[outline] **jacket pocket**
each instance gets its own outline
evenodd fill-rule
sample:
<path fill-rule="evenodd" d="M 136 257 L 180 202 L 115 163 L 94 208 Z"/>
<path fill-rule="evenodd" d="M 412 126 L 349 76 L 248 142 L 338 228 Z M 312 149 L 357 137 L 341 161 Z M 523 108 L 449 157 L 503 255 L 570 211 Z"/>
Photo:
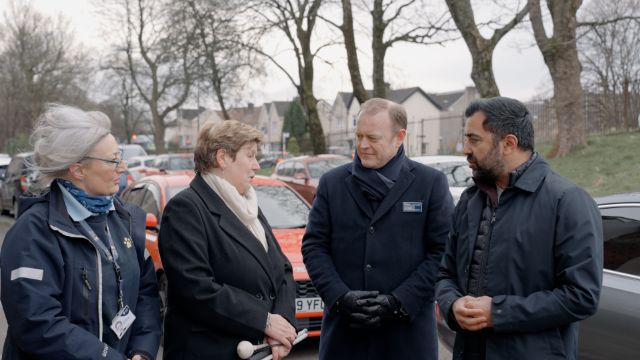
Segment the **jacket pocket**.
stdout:
<path fill-rule="evenodd" d="M 82 303 L 82 311 L 83 317 L 88 319 L 90 315 L 92 301 L 91 301 L 94 291 L 97 291 L 95 282 L 95 278 L 91 272 L 85 266 L 81 266 L 79 275 L 81 283 Z"/>

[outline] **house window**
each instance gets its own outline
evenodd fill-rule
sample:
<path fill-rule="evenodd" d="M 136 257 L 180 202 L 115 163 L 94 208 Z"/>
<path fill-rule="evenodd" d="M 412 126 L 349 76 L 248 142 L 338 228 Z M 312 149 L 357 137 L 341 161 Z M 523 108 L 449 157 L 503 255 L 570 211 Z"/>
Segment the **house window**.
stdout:
<path fill-rule="evenodd" d="M 421 145 L 421 154 L 428 154 L 429 148 L 429 144 L 428 142 L 426 143 L 423 142 Z"/>

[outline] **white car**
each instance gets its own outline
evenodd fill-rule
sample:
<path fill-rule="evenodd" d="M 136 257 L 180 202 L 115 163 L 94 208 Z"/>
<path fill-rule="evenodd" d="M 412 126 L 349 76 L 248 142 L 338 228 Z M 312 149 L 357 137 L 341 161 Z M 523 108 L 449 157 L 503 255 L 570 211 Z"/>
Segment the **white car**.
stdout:
<path fill-rule="evenodd" d="M 134 156 L 127 160 L 127 164 L 129 172 L 133 178 L 133 180 L 138 180 L 146 175 L 146 171 L 150 168 L 154 168 L 154 164 L 157 157 L 153 155 L 146 155 L 144 156 Z"/>
<path fill-rule="evenodd" d="M 468 164 L 467 160 L 465 156 L 423 156 L 413 157 L 410 159 L 434 168 L 442 172 L 446 175 L 451 193 L 456 205 L 463 191 L 468 187 L 474 184 L 472 178 L 472 171 Z"/>

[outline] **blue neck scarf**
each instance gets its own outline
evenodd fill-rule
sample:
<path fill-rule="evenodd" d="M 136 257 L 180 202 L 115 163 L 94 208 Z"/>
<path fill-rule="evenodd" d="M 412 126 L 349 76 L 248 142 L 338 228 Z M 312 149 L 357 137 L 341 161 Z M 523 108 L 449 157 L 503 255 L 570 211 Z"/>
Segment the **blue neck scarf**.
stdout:
<path fill-rule="evenodd" d="M 67 180 L 62 179 L 58 179 L 58 181 L 79 203 L 89 211 L 96 214 L 106 214 L 113 205 L 113 196 L 93 196 L 89 195 L 82 189 L 78 187 L 71 182 Z"/>

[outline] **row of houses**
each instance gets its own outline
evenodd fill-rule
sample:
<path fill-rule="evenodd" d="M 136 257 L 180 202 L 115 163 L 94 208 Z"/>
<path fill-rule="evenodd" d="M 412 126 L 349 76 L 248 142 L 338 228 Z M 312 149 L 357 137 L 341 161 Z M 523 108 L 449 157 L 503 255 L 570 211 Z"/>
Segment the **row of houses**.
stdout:
<path fill-rule="evenodd" d="M 405 148 L 409 156 L 424 155 L 447 154 L 460 152 L 462 144 L 462 133 L 464 125 L 464 110 L 470 102 L 478 97 L 477 91 L 473 86 L 457 91 L 442 93 L 427 93 L 419 87 L 410 88 L 387 90 L 387 98 L 404 106 L 408 117 L 408 134 L 405 141 Z M 351 92 L 339 92 L 332 104 L 320 99 L 317 106 L 328 149 L 332 152 L 341 153 L 352 153 L 355 145 L 354 136 L 356 117 L 361 105 Z M 231 118 L 244 122 L 260 130 L 265 136 L 262 152 L 282 151 L 283 147 L 283 126 L 285 114 L 292 101 L 275 101 L 257 107 L 250 103 L 245 107 L 232 108 L 228 111 Z M 198 109 L 180 109 L 174 122 L 167 125 L 165 140 L 170 144 L 183 149 L 193 148 L 201 125 L 208 121 L 222 121 L 223 117 L 219 111 L 200 108 Z"/>

